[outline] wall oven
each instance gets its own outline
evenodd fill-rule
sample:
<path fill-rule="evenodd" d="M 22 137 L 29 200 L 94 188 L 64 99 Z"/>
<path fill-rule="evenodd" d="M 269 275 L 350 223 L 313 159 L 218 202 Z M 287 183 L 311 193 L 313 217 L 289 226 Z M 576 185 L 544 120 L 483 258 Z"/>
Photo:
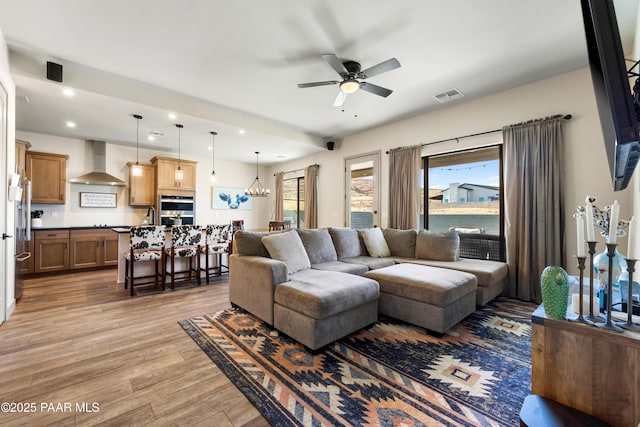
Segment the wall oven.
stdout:
<path fill-rule="evenodd" d="M 159 217 L 161 225 L 173 225 L 174 223 L 173 219 L 179 216 L 182 221 L 182 224 L 194 224 L 195 212 L 194 196 L 161 195 L 159 209 L 160 213 Z"/>

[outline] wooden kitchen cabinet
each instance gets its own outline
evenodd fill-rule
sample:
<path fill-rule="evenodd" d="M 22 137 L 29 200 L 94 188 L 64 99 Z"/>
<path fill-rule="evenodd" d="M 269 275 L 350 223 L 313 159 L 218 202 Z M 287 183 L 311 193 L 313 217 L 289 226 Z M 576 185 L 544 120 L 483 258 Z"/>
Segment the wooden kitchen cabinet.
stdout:
<path fill-rule="evenodd" d="M 64 204 L 66 201 L 66 162 L 69 156 L 65 155 L 53 154 L 27 151 L 25 155 L 26 165 L 26 176 L 32 183 L 32 204 Z"/>
<path fill-rule="evenodd" d="M 117 233 L 109 229 L 85 229 L 81 230 L 71 230 L 69 239 L 70 245 L 70 269 L 92 268 L 99 267 L 117 265 L 118 261 L 118 250 L 117 246 L 118 242 Z"/>
<path fill-rule="evenodd" d="M 41 230 L 35 232 L 34 248 L 35 250 L 35 273 L 39 273 L 69 270 L 69 230 Z"/>
<path fill-rule="evenodd" d="M 15 158 L 16 156 L 15 162 L 16 168 L 15 173 L 19 174 L 22 178 L 26 176 L 26 151 L 32 146 L 29 142 L 16 139 L 15 144 Z"/>
<path fill-rule="evenodd" d="M 142 176 L 133 176 L 132 170 L 135 163 L 128 163 L 129 169 L 129 206 L 151 206 L 155 204 L 155 175 L 156 167 L 153 165 L 141 164 Z"/>
<path fill-rule="evenodd" d="M 151 163 L 155 165 L 156 169 L 156 186 L 158 190 L 182 190 L 195 191 L 196 187 L 196 166 L 197 162 L 184 160 L 180 160 L 180 165 L 184 172 L 184 178 L 182 182 L 175 181 L 175 171 L 179 164 L 178 159 L 159 157 L 156 156 L 151 159 Z"/>

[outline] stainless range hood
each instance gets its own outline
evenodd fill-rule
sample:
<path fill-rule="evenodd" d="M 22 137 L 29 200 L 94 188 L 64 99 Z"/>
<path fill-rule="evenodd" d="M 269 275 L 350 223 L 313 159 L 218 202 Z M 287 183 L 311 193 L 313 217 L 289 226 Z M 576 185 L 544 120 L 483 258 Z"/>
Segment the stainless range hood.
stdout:
<path fill-rule="evenodd" d="M 93 185 L 124 186 L 126 186 L 126 183 L 120 179 L 111 175 L 106 172 L 106 143 L 103 141 L 89 141 L 92 145 L 92 149 L 93 171 L 74 178 L 70 179 L 70 183 Z"/>

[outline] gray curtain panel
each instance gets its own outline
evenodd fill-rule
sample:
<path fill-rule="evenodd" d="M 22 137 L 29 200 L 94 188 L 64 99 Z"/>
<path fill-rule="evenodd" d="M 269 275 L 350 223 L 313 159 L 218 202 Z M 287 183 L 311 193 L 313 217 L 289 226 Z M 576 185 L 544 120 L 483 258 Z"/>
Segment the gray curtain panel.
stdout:
<path fill-rule="evenodd" d="M 402 229 L 414 229 L 419 228 L 418 220 L 419 216 L 420 186 L 421 152 L 421 146 L 417 146 L 396 148 L 390 150 L 389 157 L 389 228 Z"/>
<path fill-rule="evenodd" d="M 283 221 L 284 201 L 284 172 L 279 172 L 275 174 L 275 204 L 274 221 Z"/>
<path fill-rule="evenodd" d="M 562 121 L 561 115 L 509 126 L 503 128 L 505 196 L 505 230 L 509 271 L 509 296 L 528 301 L 541 302 L 540 276 L 546 265 L 565 266 L 564 245 L 565 234 L 564 215 L 563 179 L 564 167 Z"/>
<path fill-rule="evenodd" d="M 305 182 L 305 199 L 304 203 L 305 219 L 305 228 L 310 229 L 314 229 L 318 227 L 317 220 L 318 205 L 317 190 L 318 181 L 317 177 L 318 175 L 319 165 L 310 165 L 305 170 L 305 174 L 304 178 Z"/>

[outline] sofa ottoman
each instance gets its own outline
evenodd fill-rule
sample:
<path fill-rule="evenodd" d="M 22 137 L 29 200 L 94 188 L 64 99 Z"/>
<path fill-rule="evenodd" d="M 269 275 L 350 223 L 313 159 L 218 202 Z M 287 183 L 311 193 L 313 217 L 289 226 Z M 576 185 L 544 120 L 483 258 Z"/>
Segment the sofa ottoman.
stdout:
<path fill-rule="evenodd" d="M 362 328 L 374 323 L 378 320 L 378 307 L 379 287 L 376 281 L 360 276 L 338 272 L 308 269 L 295 273 L 289 281 L 276 286 L 274 296 L 274 327 L 304 345 L 311 350 L 315 350 Z"/>
<path fill-rule="evenodd" d="M 442 334 L 475 311 L 477 279 L 474 275 L 468 273 L 446 269 L 406 263 L 374 270 L 367 272 L 364 276 L 378 282 L 380 287 L 379 308 L 380 313 Z"/>

